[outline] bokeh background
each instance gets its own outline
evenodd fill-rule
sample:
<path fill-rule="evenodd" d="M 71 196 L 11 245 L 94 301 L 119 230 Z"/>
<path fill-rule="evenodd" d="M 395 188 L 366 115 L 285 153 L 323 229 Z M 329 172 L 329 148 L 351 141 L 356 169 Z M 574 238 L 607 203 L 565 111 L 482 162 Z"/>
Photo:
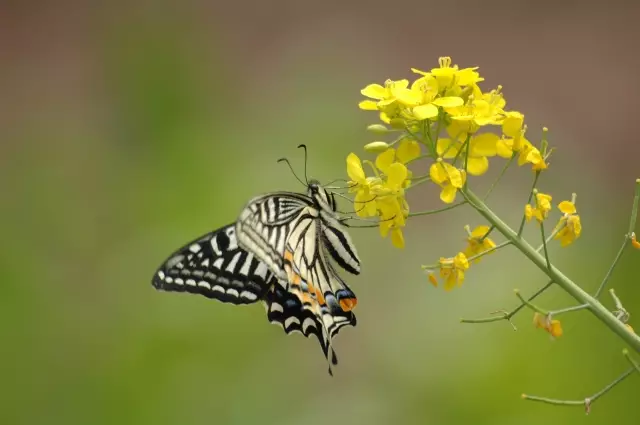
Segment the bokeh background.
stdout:
<path fill-rule="evenodd" d="M 634 375 L 595 404 L 589 417 L 579 408 L 557 407 L 520 401 L 521 392 L 575 400 L 596 392 L 628 367 L 621 353 L 623 344 L 586 311 L 562 317 L 566 335 L 555 341 L 532 326 L 529 311 L 516 317 L 517 333 L 505 322 L 463 326 L 457 319 L 515 306 L 514 287 L 531 294 L 546 279 L 518 253 L 508 249 L 473 267 L 463 287 L 448 294 L 429 285 L 419 266 L 456 253 L 463 244 L 463 226 L 482 223 L 468 208 L 409 222 L 406 250 L 397 251 L 372 228 L 351 231 L 362 257 L 364 274 L 349 281 L 359 297 L 357 328 L 344 329 L 335 341 L 341 362 L 331 379 L 316 341 L 286 334 L 266 322 L 262 306 L 238 308 L 196 296 L 155 292 L 149 283 L 154 270 L 170 252 L 192 238 L 232 221 L 248 198 L 264 191 L 302 189 L 285 166 L 275 160 L 286 155 L 300 171 L 303 163 L 298 143 L 309 145 L 309 174 L 326 181 L 345 176 L 345 155 L 377 137 L 364 131 L 375 115 L 358 110 L 359 90 L 370 82 L 411 77 L 410 66 L 429 70 L 445 54 L 462 66 L 480 66 L 486 89 L 502 83 L 510 108 L 524 111 L 533 141 L 547 125 L 555 152 L 541 185 L 560 201 L 576 191 L 585 233 L 574 247 L 550 250 L 555 264 L 591 291 L 604 275 L 627 228 L 634 179 L 640 176 L 637 112 L 640 108 L 638 3 L 629 1 L 335 1 L 302 1 L 4 2 L 0 5 L 0 202 L 2 238 L 0 261 L 0 423 L 5 424 L 394 424 L 637 424 L 640 377 Z M 492 205 L 514 224 L 518 221 L 531 176 L 526 169 L 514 169 L 492 197 Z M 634 316 L 640 314 L 639 252 L 626 253 L 611 283 Z M 413 211 L 438 207 L 437 190 L 426 186 L 409 195 Z M 540 298 L 547 309 L 572 305 L 572 301 L 556 288 Z"/>

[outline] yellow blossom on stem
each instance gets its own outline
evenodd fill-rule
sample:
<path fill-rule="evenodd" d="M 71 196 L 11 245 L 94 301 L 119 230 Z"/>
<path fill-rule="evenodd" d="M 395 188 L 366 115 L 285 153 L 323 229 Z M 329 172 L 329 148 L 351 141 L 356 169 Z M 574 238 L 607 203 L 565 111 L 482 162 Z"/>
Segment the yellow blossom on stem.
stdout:
<path fill-rule="evenodd" d="M 563 332 L 560 320 L 550 320 L 549 317 L 538 312 L 535 312 L 533 322 L 536 328 L 542 328 L 554 337 L 558 337 L 562 336 Z"/>
<path fill-rule="evenodd" d="M 440 67 L 431 69 L 431 72 L 426 72 L 413 68 L 412 69 L 413 72 L 426 76 L 432 75 L 436 79 L 439 86 L 443 88 L 449 88 L 453 86 L 466 86 L 483 81 L 485 79 L 481 77 L 477 71 L 478 67 L 459 69 L 457 65 L 452 65 L 451 57 L 440 57 L 438 61 Z"/>
<path fill-rule="evenodd" d="M 489 167 L 489 162 L 488 157 L 496 156 L 496 145 L 499 139 L 497 135 L 492 133 L 484 133 L 482 134 L 473 136 L 469 139 L 467 170 L 469 174 L 477 176 L 485 174 Z M 438 139 L 437 148 L 437 152 L 440 157 L 447 158 L 454 158 L 457 156 L 463 158 L 466 156 L 465 138 L 454 140 L 446 138 Z"/>
<path fill-rule="evenodd" d="M 536 203 L 535 207 L 528 203 L 525 207 L 525 216 L 528 222 L 534 217 L 540 222 L 547 218 L 548 214 L 552 207 L 551 204 L 552 196 L 547 194 L 536 192 L 535 197 Z"/>
<path fill-rule="evenodd" d="M 412 83 L 411 88 L 403 87 L 399 87 L 394 90 L 394 97 L 403 108 L 403 113 L 406 118 L 412 118 L 420 121 L 437 117 L 439 113 L 439 107 L 455 107 L 463 104 L 462 98 L 455 96 L 442 96 L 439 92 L 439 87 L 437 79 L 430 74 L 426 74 Z"/>
<path fill-rule="evenodd" d="M 556 228 L 562 227 L 560 229 L 554 237 L 554 239 L 559 239 L 562 247 L 566 246 L 572 243 L 580 236 L 582 228 L 580 218 L 577 212 L 574 202 L 570 201 L 563 201 L 557 206 L 563 214 Z"/>
<path fill-rule="evenodd" d="M 439 286 L 438 285 L 438 282 L 436 277 L 431 271 L 428 275 L 428 279 L 431 284 L 435 287 Z"/>
<path fill-rule="evenodd" d="M 548 167 L 546 162 L 539 149 L 535 147 L 529 142 L 525 138 L 522 141 L 522 147 L 518 160 L 518 165 L 521 166 L 527 163 L 532 164 L 532 171 L 540 171 L 544 170 Z"/>
<path fill-rule="evenodd" d="M 402 230 L 406 223 L 406 218 L 409 212 L 408 205 L 404 196 L 404 191 L 403 187 L 407 179 L 408 171 L 405 165 L 395 162 L 388 167 L 386 175 L 387 179 L 379 190 L 376 202 L 377 207 L 380 213 L 380 220 L 379 225 L 380 233 L 383 238 L 390 234 L 393 245 L 399 248 L 404 248 L 404 238 Z"/>
<path fill-rule="evenodd" d="M 354 204 L 354 209 L 358 216 L 363 217 L 372 217 L 377 215 L 377 210 L 375 200 L 376 199 L 375 192 L 382 187 L 382 180 L 378 177 L 366 177 L 360 158 L 355 153 L 350 153 L 347 158 L 347 172 L 351 180 L 348 183 L 350 193 L 355 193 Z"/>
<path fill-rule="evenodd" d="M 464 253 L 460 252 L 454 258 L 440 258 L 440 277 L 445 280 L 444 289 L 449 292 L 453 287 L 462 285 L 465 277 L 465 271 L 469 269 L 469 263 L 467 258 Z"/>
<path fill-rule="evenodd" d="M 466 173 L 462 170 L 460 170 L 450 164 L 445 162 L 440 157 L 439 159 L 430 166 L 430 176 L 431 180 L 442 188 L 440 198 L 443 202 L 448 203 L 454 202 L 458 190 L 462 188 L 466 180 Z"/>
<path fill-rule="evenodd" d="M 635 233 L 632 233 L 631 238 L 631 242 L 633 247 L 637 249 L 640 249 L 640 243 L 636 238 L 636 237 Z"/>
<path fill-rule="evenodd" d="M 450 115 L 451 120 L 464 122 L 469 127 L 468 132 L 473 133 L 480 127 L 488 125 L 501 125 L 504 115 L 504 107 L 506 103 L 501 92 L 501 86 L 494 90 L 488 93 L 482 93 L 478 86 L 474 84 L 473 93 L 469 97 L 464 105 L 454 108 L 445 108 L 446 112 Z"/>
<path fill-rule="evenodd" d="M 481 225 L 476 227 L 473 231 L 469 232 L 469 235 L 467 239 L 468 245 L 464 252 L 465 256 L 468 258 L 475 256 L 492 249 L 496 247 L 496 245 L 493 240 L 486 236 L 490 230 L 489 226 Z M 481 257 L 474 259 L 473 262 L 476 263 L 480 261 Z"/>
<path fill-rule="evenodd" d="M 391 124 L 393 119 L 399 117 L 401 112 L 400 108 L 397 102 L 397 95 L 402 92 L 407 88 L 409 83 L 406 79 L 395 81 L 387 79 L 384 86 L 377 84 L 370 84 L 360 91 L 362 95 L 374 100 L 364 100 L 359 103 L 359 108 L 365 110 L 380 110 L 380 119 L 387 124 Z"/>

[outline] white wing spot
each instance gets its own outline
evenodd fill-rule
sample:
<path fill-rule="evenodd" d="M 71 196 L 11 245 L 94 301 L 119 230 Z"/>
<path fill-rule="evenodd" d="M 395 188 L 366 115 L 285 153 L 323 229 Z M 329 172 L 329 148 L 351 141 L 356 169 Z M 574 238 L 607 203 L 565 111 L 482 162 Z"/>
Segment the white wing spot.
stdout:
<path fill-rule="evenodd" d="M 298 318 L 296 317 L 290 317 L 285 320 L 284 325 L 285 329 L 289 328 L 292 324 L 300 324 L 300 322 Z"/>
<path fill-rule="evenodd" d="M 265 263 L 261 262 L 260 262 L 257 267 L 254 273 L 255 275 L 260 277 L 264 280 L 266 280 L 266 275 L 268 271 L 268 269 Z"/>
<path fill-rule="evenodd" d="M 271 306 L 270 311 L 273 312 L 284 312 L 284 310 L 282 306 L 280 304 L 276 303 L 272 303 Z"/>
<path fill-rule="evenodd" d="M 254 259 L 253 254 L 249 253 L 247 256 L 239 273 L 243 276 L 248 276 L 251 263 Z"/>
<path fill-rule="evenodd" d="M 158 274 L 159 278 L 162 280 L 166 279 L 165 278 L 165 273 L 163 271 L 159 271 Z"/>
<path fill-rule="evenodd" d="M 208 258 L 207 258 L 201 262 L 201 266 L 204 267 L 208 267 L 210 263 L 210 259 Z"/>
<path fill-rule="evenodd" d="M 190 251 L 194 253 L 198 253 L 201 249 L 201 248 L 200 244 L 194 243 L 196 244 L 192 244 L 189 248 Z"/>
<path fill-rule="evenodd" d="M 239 297 L 239 294 L 237 290 L 232 288 L 230 288 L 225 292 L 229 295 L 236 297 L 236 298 Z"/>
<path fill-rule="evenodd" d="M 199 281 L 198 284 L 199 287 L 203 287 L 209 289 L 211 289 L 211 287 L 209 283 L 205 281 Z"/>
<path fill-rule="evenodd" d="M 227 271 L 231 273 L 234 273 L 234 271 L 238 262 L 240 255 L 241 257 L 241 252 L 237 252 L 234 256 L 231 261 L 226 268 L 226 272 Z"/>
<path fill-rule="evenodd" d="M 196 281 L 192 279 L 187 279 L 186 282 L 187 285 L 192 286 L 196 286 Z"/>
<path fill-rule="evenodd" d="M 224 259 L 222 258 L 218 258 L 214 261 L 213 266 L 213 267 L 220 270 L 224 264 Z"/>
<path fill-rule="evenodd" d="M 216 292 L 224 293 L 225 291 L 223 287 L 219 285 L 214 285 L 211 289 Z"/>
<path fill-rule="evenodd" d="M 257 295 L 249 291 L 243 291 L 240 293 L 240 297 L 247 300 L 253 301 L 257 299 Z"/>
<path fill-rule="evenodd" d="M 183 285 L 184 282 L 183 279 L 179 278 L 176 278 L 175 281 L 175 283 L 179 285 Z"/>
<path fill-rule="evenodd" d="M 171 284 L 173 282 L 173 278 L 171 277 L 166 277 L 165 282 Z"/>

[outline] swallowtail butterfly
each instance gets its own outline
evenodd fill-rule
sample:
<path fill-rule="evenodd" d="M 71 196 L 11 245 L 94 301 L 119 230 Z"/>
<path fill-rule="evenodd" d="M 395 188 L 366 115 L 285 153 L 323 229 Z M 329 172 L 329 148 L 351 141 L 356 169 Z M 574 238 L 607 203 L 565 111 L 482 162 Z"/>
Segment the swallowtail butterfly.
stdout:
<path fill-rule="evenodd" d="M 337 364 L 337 358 L 331 344 L 332 339 L 344 325 L 356 326 L 356 318 L 352 311 L 357 302 L 355 294 L 337 273 L 332 260 L 348 272 L 356 275 L 360 273 L 360 262 L 357 252 L 336 211 L 335 197 L 315 181 L 308 181 L 306 194 L 290 192 L 277 192 L 259 196 L 248 202 L 236 222 L 209 233 L 185 245 L 170 256 L 156 272 L 151 283 L 158 290 L 194 293 L 233 304 L 250 304 L 260 301 L 265 305 L 269 322 L 282 326 L 286 333 L 299 332 L 305 336 L 316 335 L 330 367 Z"/>

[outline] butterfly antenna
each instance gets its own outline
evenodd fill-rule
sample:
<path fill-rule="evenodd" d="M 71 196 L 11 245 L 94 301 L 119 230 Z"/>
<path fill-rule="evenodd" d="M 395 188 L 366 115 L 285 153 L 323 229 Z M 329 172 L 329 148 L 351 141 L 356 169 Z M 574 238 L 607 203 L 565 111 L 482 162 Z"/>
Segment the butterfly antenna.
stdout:
<path fill-rule="evenodd" d="M 307 167 L 307 158 L 308 156 L 307 147 L 305 144 L 301 144 L 297 147 L 299 148 L 303 148 L 305 153 L 304 168 L 304 172 L 305 180 L 308 186 Z"/>
<path fill-rule="evenodd" d="M 308 183 L 306 184 L 298 177 L 288 159 L 286 158 L 281 158 L 277 160 L 278 163 L 283 162 L 285 162 L 289 167 L 292 173 L 297 180 L 303 185 L 308 186 Z"/>

